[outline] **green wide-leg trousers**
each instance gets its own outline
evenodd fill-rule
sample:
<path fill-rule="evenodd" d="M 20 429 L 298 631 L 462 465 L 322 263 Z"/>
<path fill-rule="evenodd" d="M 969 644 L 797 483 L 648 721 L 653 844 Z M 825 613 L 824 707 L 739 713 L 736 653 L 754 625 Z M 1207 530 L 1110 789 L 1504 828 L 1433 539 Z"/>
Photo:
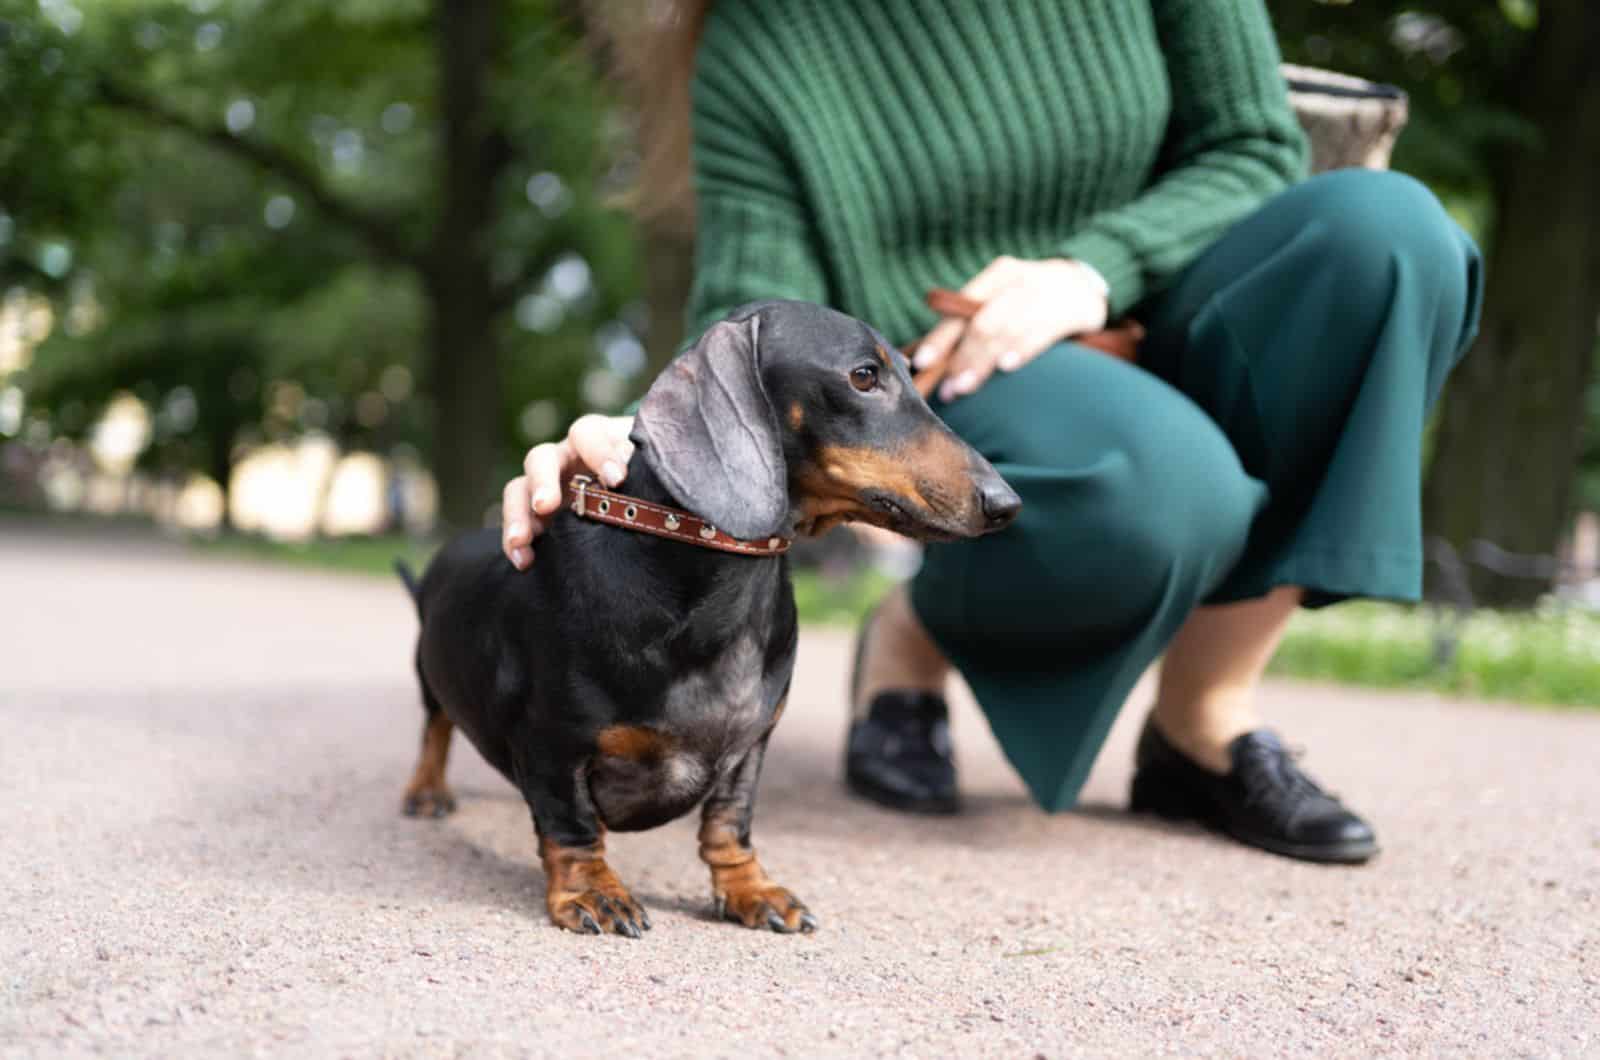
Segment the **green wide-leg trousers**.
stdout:
<path fill-rule="evenodd" d="M 1149 328 L 1137 368 L 1072 343 L 1057 345 L 1015 373 L 995 375 L 977 394 L 937 407 L 950 426 L 992 460 L 1023 498 L 1023 512 L 1008 530 L 976 541 L 931 546 L 910 591 L 919 617 L 971 686 L 1005 752 L 1043 808 L 1070 808 L 1125 697 L 1197 605 L 1257 598 L 1276 586 L 1302 586 L 1312 607 L 1356 596 L 1416 600 L 1421 588 L 1420 472 L 1424 418 L 1476 330 L 1482 284 L 1479 252 L 1423 185 L 1398 174 L 1351 169 L 1316 177 L 1284 192 L 1238 224 L 1134 314 Z"/>

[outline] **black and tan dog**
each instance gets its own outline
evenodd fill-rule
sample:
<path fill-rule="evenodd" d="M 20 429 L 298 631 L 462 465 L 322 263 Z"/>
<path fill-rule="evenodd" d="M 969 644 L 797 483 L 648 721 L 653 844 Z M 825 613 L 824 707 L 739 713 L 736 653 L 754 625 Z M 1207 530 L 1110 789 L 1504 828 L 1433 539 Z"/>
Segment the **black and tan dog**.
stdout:
<path fill-rule="evenodd" d="M 520 574 L 503 558 L 494 529 L 464 534 L 443 549 L 413 591 L 423 623 L 415 657 L 426 710 L 421 756 L 405 796 L 406 813 L 440 817 L 455 807 L 443 775 L 452 729 L 458 727 L 527 800 L 538 836 L 551 920 L 569 930 L 637 936 L 650 920 L 604 859 L 605 833 L 653 828 L 703 804 L 699 843 L 720 915 L 747 925 L 787 932 L 813 929 L 816 921 L 795 896 L 766 877 L 750 843 L 753 799 L 766 743 L 784 707 L 795 657 L 797 625 L 785 551 L 791 534 L 817 534 L 844 520 L 861 520 L 926 540 L 970 537 L 1004 527 L 1021 502 L 988 463 L 947 429 L 918 395 L 902 359 L 869 327 L 847 316 L 801 302 L 767 302 L 744 307 L 714 327 L 660 376 L 638 410 L 624 496 L 579 481 L 568 491 L 571 510 L 552 520 L 532 569 Z"/>

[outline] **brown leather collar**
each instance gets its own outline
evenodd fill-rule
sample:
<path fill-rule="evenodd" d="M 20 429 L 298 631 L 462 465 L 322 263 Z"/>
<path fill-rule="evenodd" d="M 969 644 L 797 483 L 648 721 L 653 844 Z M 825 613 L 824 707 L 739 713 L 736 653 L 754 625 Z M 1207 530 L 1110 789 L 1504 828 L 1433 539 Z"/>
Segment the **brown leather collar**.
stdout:
<path fill-rule="evenodd" d="M 702 519 L 687 512 L 663 506 L 604 489 L 588 476 L 576 475 L 571 480 L 568 487 L 570 509 L 580 517 L 701 547 L 749 556 L 772 556 L 788 552 L 792 539 L 776 536 L 759 541 L 742 540 L 724 533 Z"/>

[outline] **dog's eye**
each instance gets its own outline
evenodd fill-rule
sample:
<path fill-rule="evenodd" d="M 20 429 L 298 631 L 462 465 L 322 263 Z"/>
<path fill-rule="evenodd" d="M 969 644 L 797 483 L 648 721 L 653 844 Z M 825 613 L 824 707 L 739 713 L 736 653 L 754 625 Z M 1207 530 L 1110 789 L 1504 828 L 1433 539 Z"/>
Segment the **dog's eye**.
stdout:
<path fill-rule="evenodd" d="M 878 371 L 876 367 L 868 365 L 855 368 L 850 375 L 850 380 L 854 388 L 863 393 L 874 389 L 878 386 Z"/>

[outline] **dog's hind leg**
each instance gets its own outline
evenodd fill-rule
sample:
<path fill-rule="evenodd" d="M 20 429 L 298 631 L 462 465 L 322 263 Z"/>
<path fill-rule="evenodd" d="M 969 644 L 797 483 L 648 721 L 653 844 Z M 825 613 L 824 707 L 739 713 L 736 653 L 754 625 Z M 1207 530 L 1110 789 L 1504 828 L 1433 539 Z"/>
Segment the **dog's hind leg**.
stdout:
<path fill-rule="evenodd" d="M 443 817 L 456 810 L 456 799 L 445 782 L 445 769 L 454 725 L 424 686 L 423 694 L 426 707 L 426 719 L 422 734 L 420 754 L 412 777 L 406 788 L 403 803 L 403 813 L 408 816 Z"/>

